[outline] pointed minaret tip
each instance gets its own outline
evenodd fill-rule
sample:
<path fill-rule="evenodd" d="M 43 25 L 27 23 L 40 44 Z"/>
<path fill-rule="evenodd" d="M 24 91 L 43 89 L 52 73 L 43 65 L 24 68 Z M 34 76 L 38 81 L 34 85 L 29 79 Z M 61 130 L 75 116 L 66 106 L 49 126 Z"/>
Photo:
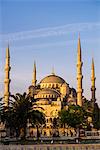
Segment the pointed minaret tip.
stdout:
<path fill-rule="evenodd" d="M 36 61 L 34 61 L 34 70 L 36 70 Z"/>
<path fill-rule="evenodd" d="M 95 70 L 94 63 L 94 59 L 92 57 L 92 64 L 91 68 L 92 72 L 91 75 L 91 79 L 93 79 L 94 81 L 95 77 Z"/>
<path fill-rule="evenodd" d="M 80 31 L 79 33 L 79 40 L 80 38 Z"/>
<path fill-rule="evenodd" d="M 34 65 L 36 65 L 36 61 L 34 59 Z"/>
<path fill-rule="evenodd" d="M 77 54 L 77 58 L 80 63 L 81 60 L 81 46 L 80 37 L 80 33 L 78 39 L 78 43 Z"/>
<path fill-rule="evenodd" d="M 81 46 L 80 41 L 80 34 L 79 32 L 78 43 L 78 48 L 82 47 Z"/>
<path fill-rule="evenodd" d="M 94 105 L 96 100 L 95 93 L 96 89 L 95 84 L 96 77 L 95 76 L 95 70 L 94 63 L 94 59 L 92 57 L 92 61 L 91 72 L 91 93 L 92 91 L 91 95 L 92 105 L 94 109 Z"/>
<path fill-rule="evenodd" d="M 94 60 L 92 56 L 92 69 L 94 69 Z"/>
<path fill-rule="evenodd" d="M 80 34 L 79 32 L 78 38 L 78 42 L 80 45 Z"/>
<path fill-rule="evenodd" d="M 6 58 L 9 58 L 10 56 L 9 45 L 8 43 L 8 47 L 6 49 Z"/>

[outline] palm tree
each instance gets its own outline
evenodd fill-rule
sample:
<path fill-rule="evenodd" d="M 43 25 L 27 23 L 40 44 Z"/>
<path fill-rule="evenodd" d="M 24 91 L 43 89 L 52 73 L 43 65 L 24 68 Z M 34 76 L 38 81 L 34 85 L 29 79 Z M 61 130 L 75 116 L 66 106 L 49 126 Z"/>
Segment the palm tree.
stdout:
<path fill-rule="evenodd" d="M 35 125 L 37 129 L 37 138 L 39 138 L 40 137 L 39 128 L 41 125 L 45 124 L 45 117 L 43 113 L 37 110 L 32 110 L 30 113 L 30 122 L 34 128 Z"/>
<path fill-rule="evenodd" d="M 26 135 L 27 123 L 28 119 L 30 120 L 28 121 L 37 127 L 37 132 L 38 130 L 39 125 L 43 124 L 44 122 L 45 124 L 45 119 L 44 114 L 38 111 L 39 110 L 34 110 L 32 106 L 33 106 L 33 105 L 29 96 L 25 93 L 22 94 L 18 93 L 16 95 L 12 95 L 10 96 L 14 99 L 10 101 L 9 109 L 7 110 L 9 110 L 6 114 L 6 116 L 9 116 L 7 117 L 5 117 L 7 122 L 8 122 L 10 129 L 11 130 L 15 130 L 17 136 L 21 136 L 22 139 L 25 139 Z"/>
<path fill-rule="evenodd" d="M 3 100 L 3 96 L 1 99 L 0 97 L 0 121 L 4 123 L 6 128 L 5 127 L 6 131 L 6 136 L 8 136 L 8 129 L 10 129 L 10 132 L 14 126 L 14 125 L 12 121 L 12 111 L 11 107 L 5 107 L 5 106 L 2 100 Z"/>
<path fill-rule="evenodd" d="M 35 109 L 31 106 L 33 105 L 29 96 L 25 93 L 22 94 L 18 93 L 16 95 L 12 95 L 10 96 L 11 100 L 9 100 L 9 107 L 7 108 L 3 107 L 2 115 L 2 121 L 5 122 L 6 128 L 10 130 L 10 135 L 14 133 L 16 133 L 16 137 L 22 136 L 20 137 L 23 139 L 25 139 L 26 135 L 27 123 L 28 119 L 30 120 L 28 121 L 37 127 L 37 131 L 38 131 L 38 127 L 42 124 L 45 123 L 45 119 L 44 114 L 38 111 L 39 110 L 33 110 Z M 1 106 L 2 106 L 0 102 L 0 109 L 2 111 Z M 1 111 L 0 112 L 0 116 L 1 115 Z"/>
<path fill-rule="evenodd" d="M 17 95 L 13 95 L 11 96 L 14 100 L 11 105 L 12 105 L 12 111 L 13 121 L 15 125 L 16 131 L 19 137 L 20 131 L 22 132 L 21 134 L 22 138 L 25 138 L 26 134 L 27 120 L 29 117 L 29 112 L 32 108 L 32 104 L 29 97 L 26 93 L 21 94 L 19 93 L 15 94 Z"/>

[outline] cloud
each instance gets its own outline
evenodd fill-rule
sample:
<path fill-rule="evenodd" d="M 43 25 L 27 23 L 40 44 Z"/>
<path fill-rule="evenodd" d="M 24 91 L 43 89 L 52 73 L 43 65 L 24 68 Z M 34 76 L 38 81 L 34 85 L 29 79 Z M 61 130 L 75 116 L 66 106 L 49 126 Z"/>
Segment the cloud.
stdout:
<path fill-rule="evenodd" d="M 70 46 L 73 44 L 76 44 L 77 42 L 77 40 L 73 39 L 75 40 L 69 40 L 67 41 L 69 42 L 65 42 L 68 40 L 65 41 L 61 41 L 51 42 L 47 42 L 41 43 L 41 42 L 38 44 L 32 44 L 34 43 L 29 44 L 25 44 L 18 46 L 20 45 L 12 46 L 11 45 L 12 49 L 17 50 L 18 50 L 33 49 L 31 50 L 35 49 L 33 50 L 38 50 L 49 47 L 50 49 L 50 47 L 54 47 L 59 46 L 57 47 L 67 46 L 65 45 Z M 100 38 L 91 38 L 87 39 L 84 39 L 86 40 L 82 39 L 81 42 L 84 42 L 85 40 L 85 44 L 87 42 L 91 44 L 92 43 L 93 44 L 94 43 L 99 44 L 100 42 Z M 0 49 L 6 50 L 5 49 L 5 47 L 1 46 L 0 45 Z"/>
<path fill-rule="evenodd" d="M 42 28 L 29 31 L 18 32 L 14 33 L 4 34 L 0 34 L 0 40 L 3 41 L 15 41 L 35 38 L 42 38 L 46 37 L 55 36 L 65 35 L 69 33 L 75 33 L 85 31 L 89 31 L 97 29 L 97 30 L 100 29 L 100 22 L 96 22 L 94 23 L 80 23 L 70 24 L 59 26 L 54 27 Z"/>

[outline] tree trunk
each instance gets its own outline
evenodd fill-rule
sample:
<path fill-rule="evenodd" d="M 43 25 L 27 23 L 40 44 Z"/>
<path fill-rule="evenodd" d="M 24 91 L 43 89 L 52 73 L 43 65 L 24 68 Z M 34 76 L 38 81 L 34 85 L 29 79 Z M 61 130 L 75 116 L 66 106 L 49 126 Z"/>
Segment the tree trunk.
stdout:
<path fill-rule="evenodd" d="M 36 125 L 37 131 L 37 139 L 39 139 L 40 135 L 38 127 L 38 125 Z"/>
<path fill-rule="evenodd" d="M 80 134 L 80 130 L 78 126 L 76 130 L 76 143 L 79 143 Z"/>
<path fill-rule="evenodd" d="M 21 131 L 21 139 L 24 140 L 25 140 L 26 136 L 26 126 L 22 128 Z"/>

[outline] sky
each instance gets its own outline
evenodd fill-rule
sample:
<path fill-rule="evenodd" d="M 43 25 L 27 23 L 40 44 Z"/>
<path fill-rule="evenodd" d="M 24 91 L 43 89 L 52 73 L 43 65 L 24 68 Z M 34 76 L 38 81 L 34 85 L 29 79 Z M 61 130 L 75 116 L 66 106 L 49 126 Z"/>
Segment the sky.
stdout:
<path fill-rule="evenodd" d="M 83 87 L 84 91 L 83 95 L 88 99 L 91 99 L 91 90 L 90 92 L 91 84 L 91 66 L 92 56 L 94 59 L 95 64 L 96 84 L 96 97 L 97 101 L 100 105 L 100 69 L 100 11 L 100 1 L 98 0 L 44 0 L 0 0 L 0 95 L 2 95 L 4 91 L 4 74 L 5 56 L 6 48 L 9 42 L 10 51 L 11 67 L 11 93 L 22 93 L 27 90 L 30 85 L 31 85 L 33 68 L 34 61 L 36 61 L 37 71 L 37 78 L 38 84 L 42 78 L 52 73 L 52 69 L 54 66 L 55 74 L 62 77 L 68 83 L 70 87 L 77 87 L 76 73 L 77 53 L 77 47 L 78 37 L 80 33 L 82 53 L 83 69 L 82 67 L 83 75 Z"/>

